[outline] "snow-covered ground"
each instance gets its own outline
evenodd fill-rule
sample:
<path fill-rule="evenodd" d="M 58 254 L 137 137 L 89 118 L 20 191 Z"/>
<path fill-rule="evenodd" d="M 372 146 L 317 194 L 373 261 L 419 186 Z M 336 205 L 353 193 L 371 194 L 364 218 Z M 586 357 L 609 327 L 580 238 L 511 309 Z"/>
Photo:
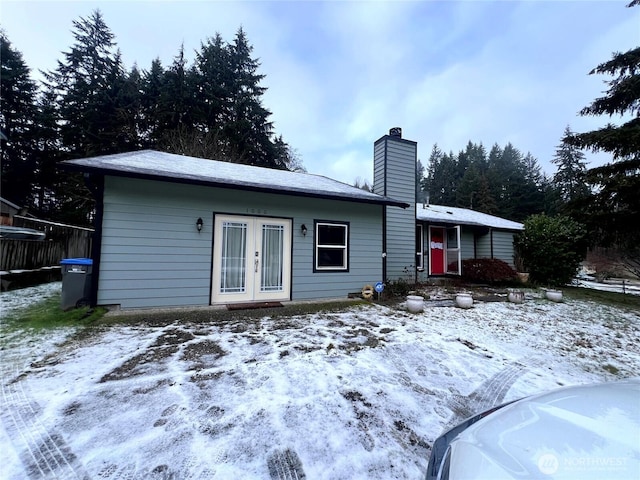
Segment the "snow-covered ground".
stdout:
<path fill-rule="evenodd" d="M 424 313 L 412 315 L 399 306 L 368 305 L 347 307 L 344 311 L 284 317 L 244 318 L 232 311 L 223 319 L 193 320 L 184 312 L 177 312 L 172 320 L 151 326 L 144 322 L 42 332 L 2 331 L 2 410 L 0 434 L 0 471 L 5 479 L 42 478 L 138 479 L 277 478 L 278 469 L 302 472 L 310 479 L 424 479 L 431 443 L 446 427 L 475 412 L 499 403 L 563 385 L 588 383 L 640 375 L 640 312 L 570 300 L 556 305 L 529 291 L 524 305 L 478 301 L 471 310 L 456 309 L 441 301 L 428 304 Z"/>

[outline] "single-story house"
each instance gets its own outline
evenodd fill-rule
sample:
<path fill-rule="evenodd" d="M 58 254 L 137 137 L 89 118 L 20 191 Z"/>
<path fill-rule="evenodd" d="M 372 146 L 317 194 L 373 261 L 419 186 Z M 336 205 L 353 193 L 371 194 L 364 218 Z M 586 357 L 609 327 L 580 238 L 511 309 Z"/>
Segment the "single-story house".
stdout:
<path fill-rule="evenodd" d="M 460 221 L 440 222 L 423 214 L 424 208 L 415 204 L 416 143 L 402 138 L 400 129 L 393 129 L 374 143 L 374 193 L 317 175 L 268 169 L 147 150 L 62 162 L 66 169 L 83 172 L 96 200 L 96 217 L 93 247 L 92 303 L 126 308 L 218 305 L 344 297 L 350 292 L 359 292 L 363 286 L 404 276 L 407 267 L 416 268 L 416 258 L 435 257 L 431 255 L 416 255 L 416 249 L 433 239 L 443 225 L 458 227 L 463 254 L 488 255 L 483 234 L 492 231 L 492 225 L 475 225 Z M 419 247 L 416 243 L 417 231 L 432 232 L 426 239 L 421 234 Z M 421 273 L 438 275 L 438 270 L 430 268 Z M 473 250 L 467 247 L 469 237 L 473 239 Z"/>

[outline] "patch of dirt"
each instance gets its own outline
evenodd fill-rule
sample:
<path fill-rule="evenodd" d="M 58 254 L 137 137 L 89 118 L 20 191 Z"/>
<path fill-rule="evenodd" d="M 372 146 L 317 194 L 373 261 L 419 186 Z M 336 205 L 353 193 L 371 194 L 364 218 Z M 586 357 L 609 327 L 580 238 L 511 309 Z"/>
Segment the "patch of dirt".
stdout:
<path fill-rule="evenodd" d="M 194 343 L 187 344 L 182 353 L 181 359 L 194 362 L 201 360 L 201 357 L 205 356 L 209 356 L 216 360 L 226 355 L 228 353 L 215 342 L 211 340 L 205 340 Z"/>
<path fill-rule="evenodd" d="M 373 405 L 364 399 L 366 398 L 358 391 L 348 391 L 346 392 L 341 392 L 341 395 L 346 399 L 354 403 L 360 403 L 366 407 L 369 408 Z"/>
<path fill-rule="evenodd" d="M 461 343 L 467 347 L 472 350 L 474 350 L 478 347 L 476 345 L 471 342 L 470 341 L 458 338 L 457 340 Z"/>
<path fill-rule="evenodd" d="M 123 379 L 147 373 L 145 365 L 157 365 L 170 357 L 177 352 L 182 344 L 195 338 L 193 334 L 181 329 L 173 328 L 168 330 L 158 337 L 155 342 L 142 353 L 134 356 L 129 359 L 117 368 L 106 374 L 100 379 L 99 383 L 104 383 L 110 381 Z"/>
<path fill-rule="evenodd" d="M 68 416 L 73 415 L 81 406 L 82 405 L 78 402 L 75 401 L 71 403 L 68 406 L 63 409 L 63 415 Z"/>

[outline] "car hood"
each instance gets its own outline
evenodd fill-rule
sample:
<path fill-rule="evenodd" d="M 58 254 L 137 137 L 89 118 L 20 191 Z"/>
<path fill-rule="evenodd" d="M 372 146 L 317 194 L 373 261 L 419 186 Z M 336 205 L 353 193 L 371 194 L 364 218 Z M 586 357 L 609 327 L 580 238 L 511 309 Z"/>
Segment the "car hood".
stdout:
<path fill-rule="evenodd" d="M 458 436 L 451 446 L 450 479 L 457 479 L 578 478 L 582 479 L 623 478 L 640 478 L 640 379 L 626 381 L 567 388 L 521 400 L 503 408 L 474 424 Z"/>

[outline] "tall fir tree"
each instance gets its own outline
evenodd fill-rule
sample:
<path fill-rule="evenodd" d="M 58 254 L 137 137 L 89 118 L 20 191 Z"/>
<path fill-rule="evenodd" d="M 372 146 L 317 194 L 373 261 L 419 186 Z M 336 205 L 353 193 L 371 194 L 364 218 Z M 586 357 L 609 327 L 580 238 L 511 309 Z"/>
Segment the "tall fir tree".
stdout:
<path fill-rule="evenodd" d="M 55 105 L 64 158 L 80 158 L 121 152 L 130 149 L 131 145 L 122 138 L 118 99 L 126 78 L 120 54 L 117 49 L 114 35 L 106 24 L 100 11 L 95 9 L 88 17 L 73 21 L 72 33 L 74 42 L 69 51 L 63 53 L 63 59 L 58 61 L 57 69 L 45 74 L 45 87 L 53 97 L 50 105 Z M 93 207 L 93 199 L 80 175 L 61 172 L 56 192 L 57 218 L 69 222 L 83 224 L 90 224 Z"/>
<path fill-rule="evenodd" d="M 269 119 L 271 112 L 262 105 L 262 96 L 267 89 L 259 84 L 265 76 L 258 73 L 259 61 L 251 56 L 253 48 L 249 43 L 244 31 L 241 27 L 237 32 L 233 42 L 230 46 L 230 63 L 232 74 L 232 80 L 230 86 L 230 117 L 225 124 L 225 136 L 238 150 L 243 162 L 259 166 L 285 169 L 285 159 L 278 158 L 272 139 L 273 131 L 273 124 Z"/>
<path fill-rule="evenodd" d="M 63 52 L 63 60 L 59 60 L 56 70 L 45 75 L 47 84 L 54 88 L 58 95 L 59 111 L 63 144 L 69 157 L 76 158 L 117 152 L 117 140 L 119 126 L 116 97 L 125 75 L 120 55 L 116 48 L 115 37 L 105 22 L 100 11 L 96 10 L 87 17 L 74 20 L 72 32 L 74 43 L 68 52 Z"/>
<path fill-rule="evenodd" d="M 586 181 L 595 187 L 595 194 L 577 210 L 581 215 L 579 219 L 586 223 L 591 237 L 597 245 L 616 248 L 621 254 L 629 269 L 636 275 L 640 274 L 640 183 L 640 46 L 623 53 L 614 53 L 611 59 L 597 66 L 589 73 L 608 75 L 614 78 L 607 81 L 608 89 L 603 96 L 596 99 L 579 113 L 586 116 L 619 115 L 625 119 L 618 125 L 609 123 L 604 127 L 593 131 L 568 135 L 564 137 L 565 142 L 578 148 L 610 153 L 613 161 L 603 166 L 590 169 L 587 173 Z M 640 0 L 634 0 L 626 6 L 631 7 L 640 6 Z"/>
<path fill-rule="evenodd" d="M 557 166 L 557 170 L 553 177 L 553 182 L 559 193 L 562 201 L 566 203 L 572 202 L 585 197 L 589 195 L 590 190 L 585 180 L 586 172 L 586 162 L 584 153 L 575 146 L 563 141 L 556 149 L 555 155 L 551 162 Z M 565 129 L 563 138 L 567 138 L 574 134 L 568 125 Z"/>
<path fill-rule="evenodd" d="M 459 180 L 458 176 L 459 170 L 456 158 L 452 152 L 448 154 L 443 153 L 435 144 L 429 158 L 429 163 L 427 171 L 427 188 L 430 198 L 430 203 L 444 205 L 455 206 L 457 188 Z"/>
<path fill-rule="evenodd" d="M 33 207 L 37 165 L 33 162 L 37 138 L 37 108 L 36 104 L 37 86 L 30 76 L 30 71 L 23 58 L 21 52 L 14 48 L 5 33 L 0 30 L 0 126 L 2 134 L 0 156 L 2 196 L 22 207 Z"/>
<path fill-rule="evenodd" d="M 60 211 L 57 192 L 63 189 L 63 184 L 66 178 L 57 168 L 57 163 L 67 157 L 63 147 L 60 132 L 60 125 L 58 107 L 58 95 L 52 87 L 45 87 L 41 92 L 38 98 L 37 134 L 37 144 L 34 154 L 34 161 L 37 166 L 36 172 L 35 199 L 35 210 L 40 217 L 54 220 L 58 219 L 63 220 L 63 216 Z"/>
<path fill-rule="evenodd" d="M 149 70 L 145 70 L 142 75 L 141 82 L 141 117 L 139 125 L 139 140 L 143 148 L 159 149 L 164 133 L 164 114 L 161 110 L 161 96 L 164 89 L 165 75 L 165 71 L 160 60 L 157 58 L 152 61 Z"/>

